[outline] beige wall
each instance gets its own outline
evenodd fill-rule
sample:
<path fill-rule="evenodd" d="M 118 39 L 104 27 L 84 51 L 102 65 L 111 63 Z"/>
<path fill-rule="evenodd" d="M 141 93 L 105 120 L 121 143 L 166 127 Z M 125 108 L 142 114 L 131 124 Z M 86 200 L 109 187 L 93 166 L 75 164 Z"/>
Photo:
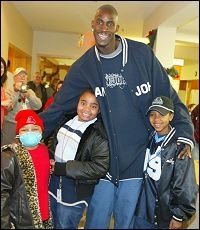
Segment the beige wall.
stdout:
<path fill-rule="evenodd" d="M 176 45 L 178 46 L 175 46 L 175 57 L 178 59 L 184 57 L 185 60 L 193 60 L 197 62 L 198 62 L 199 58 L 199 49 L 196 47 L 190 46 L 192 47 L 187 47 L 179 45 L 180 46 Z"/>
<path fill-rule="evenodd" d="M 187 79 L 194 80 L 199 79 L 199 63 L 197 61 L 185 60 L 184 65 L 182 68 L 181 73 L 181 80 L 189 80 Z"/>
<path fill-rule="evenodd" d="M 27 54 L 31 56 L 32 54 L 33 34 L 32 28 L 31 28 L 19 13 L 13 6 L 10 2 L 6 1 L 1 1 L 1 56 L 6 60 L 7 60 L 8 54 L 8 49 L 9 43 L 13 44 Z"/>

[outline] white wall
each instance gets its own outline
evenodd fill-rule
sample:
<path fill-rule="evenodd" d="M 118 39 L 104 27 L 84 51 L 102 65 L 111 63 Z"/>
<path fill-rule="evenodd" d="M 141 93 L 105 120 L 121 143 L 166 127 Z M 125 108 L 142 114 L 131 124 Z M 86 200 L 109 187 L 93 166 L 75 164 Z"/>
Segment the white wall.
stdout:
<path fill-rule="evenodd" d="M 42 56 L 47 56 L 63 58 L 68 58 L 76 60 L 79 57 L 85 52 L 85 48 L 79 48 L 78 45 L 79 35 L 75 34 L 63 33 L 48 32 L 40 31 L 34 31 L 33 41 L 32 58 L 32 72 L 33 74 L 36 70 L 37 72 L 38 61 L 38 57 L 44 55 Z"/>

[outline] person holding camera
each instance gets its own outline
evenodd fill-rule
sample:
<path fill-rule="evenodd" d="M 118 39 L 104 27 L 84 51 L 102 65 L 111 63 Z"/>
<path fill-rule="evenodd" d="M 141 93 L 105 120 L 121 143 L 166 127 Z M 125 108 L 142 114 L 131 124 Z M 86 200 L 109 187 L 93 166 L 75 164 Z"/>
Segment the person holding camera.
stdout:
<path fill-rule="evenodd" d="M 15 116 L 20 110 L 29 109 L 37 110 L 41 108 L 42 107 L 42 103 L 40 98 L 36 96 L 35 92 L 27 87 L 27 80 L 28 74 L 25 68 L 21 67 L 18 67 L 14 72 L 14 81 L 13 88 L 11 89 L 6 89 L 5 94 L 6 92 L 7 98 L 11 98 L 12 102 L 12 107 L 8 112 L 4 119 L 4 123 L 2 129 L 3 134 L 2 145 L 4 145 L 9 144 L 13 142 L 15 137 L 15 126 L 16 128 Z"/>

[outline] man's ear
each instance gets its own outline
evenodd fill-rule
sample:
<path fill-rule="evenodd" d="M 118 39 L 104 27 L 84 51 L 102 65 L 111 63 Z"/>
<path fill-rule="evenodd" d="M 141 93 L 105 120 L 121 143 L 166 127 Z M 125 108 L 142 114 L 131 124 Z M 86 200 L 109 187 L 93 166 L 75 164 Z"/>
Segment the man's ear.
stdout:
<path fill-rule="evenodd" d="M 94 21 L 92 21 L 91 24 L 91 30 L 94 31 L 93 26 L 94 28 L 93 24 L 94 26 Z"/>
<path fill-rule="evenodd" d="M 115 33 L 117 33 L 119 30 L 120 26 L 118 24 L 116 27 Z"/>

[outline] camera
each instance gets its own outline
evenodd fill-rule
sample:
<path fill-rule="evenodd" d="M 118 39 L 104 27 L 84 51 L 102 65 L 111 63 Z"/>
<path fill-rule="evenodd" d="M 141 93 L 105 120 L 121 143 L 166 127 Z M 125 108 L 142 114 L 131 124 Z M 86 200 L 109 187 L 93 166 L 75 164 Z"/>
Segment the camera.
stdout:
<path fill-rule="evenodd" d="M 28 89 L 28 85 L 24 83 L 23 82 L 19 91 L 22 93 L 26 93 Z"/>

